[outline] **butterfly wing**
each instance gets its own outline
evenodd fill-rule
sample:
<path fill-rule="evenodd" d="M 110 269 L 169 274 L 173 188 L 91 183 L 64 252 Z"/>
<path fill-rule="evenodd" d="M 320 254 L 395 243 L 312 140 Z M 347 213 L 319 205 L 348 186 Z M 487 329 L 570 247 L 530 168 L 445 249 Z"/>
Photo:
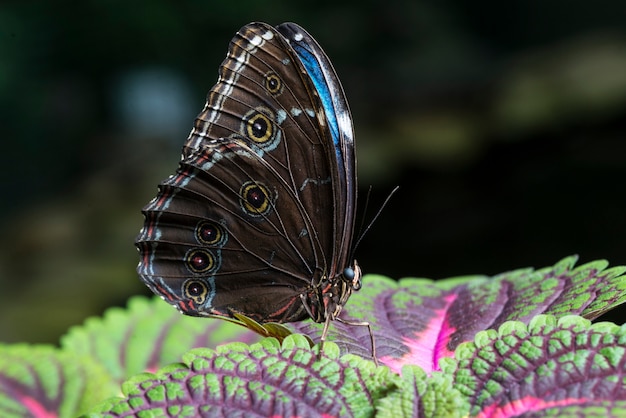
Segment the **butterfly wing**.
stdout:
<path fill-rule="evenodd" d="M 318 115 L 318 121 L 321 126 L 327 125 L 332 141 L 332 147 L 325 141 L 327 157 L 331 163 L 333 196 L 335 204 L 333 222 L 334 220 L 332 258 L 328 273 L 329 277 L 333 278 L 342 273 L 343 269 L 352 264 L 350 260 L 355 219 L 357 186 L 356 175 L 356 159 L 354 143 L 354 132 L 351 115 L 343 88 L 329 59 L 315 39 L 302 28 L 294 23 L 284 23 L 276 28 L 289 42 L 299 59 L 314 87 L 314 93 L 321 102 L 324 115 Z"/>
<path fill-rule="evenodd" d="M 212 89 L 184 147 L 177 173 L 161 183 L 157 197 L 144 208 L 145 223 L 136 243 L 141 255 L 138 271 L 141 278 L 151 289 L 186 314 L 231 316 L 235 313 L 242 313 L 259 322 L 287 322 L 303 319 L 312 314 L 303 304 L 304 296 L 318 291 L 321 281 L 334 277 L 346 266 L 354 215 L 354 159 L 349 112 L 339 83 L 326 56 L 312 38 L 296 25 L 286 24 L 276 29 L 259 22 L 243 27 L 232 40 L 226 59 L 221 65 L 218 82 Z M 305 47 L 314 61 L 306 68 L 299 47 Z M 337 87 L 341 100 L 333 105 L 333 92 Z M 343 107 L 345 113 L 337 113 L 331 106 Z M 318 83 L 325 83 L 326 89 L 320 89 Z M 311 75 L 317 64 L 320 71 Z"/>

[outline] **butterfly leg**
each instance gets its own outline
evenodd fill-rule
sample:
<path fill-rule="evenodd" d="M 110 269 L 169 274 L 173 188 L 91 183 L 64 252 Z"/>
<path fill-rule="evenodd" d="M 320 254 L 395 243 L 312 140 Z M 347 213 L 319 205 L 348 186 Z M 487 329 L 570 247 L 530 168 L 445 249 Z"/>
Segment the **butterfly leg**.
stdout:
<path fill-rule="evenodd" d="M 371 352 L 374 363 L 378 366 L 379 364 L 377 358 L 375 342 L 375 338 L 372 331 L 370 323 L 365 321 L 355 322 L 357 321 L 347 321 L 337 316 L 336 320 L 347 325 L 354 326 L 366 326 L 370 337 L 371 348 Z M 327 326 L 327 324 L 325 324 L 323 335 L 324 337 Z"/>
<path fill-rule="evenodd" d="M 323 346 L 326 336 L 329 325 L 330 317 L 326 315 L 326 321 L 325 319 L 322 335 L 320 339 L 318 355 L 317 358 L 320 359 L 323 351 Z M 303 305 L 308 315 L 312 318 L 316 318 L 309 305 L 306 300 L 306 296 L 303 294 L 299 294 Z"/>
<path fill-rule="evenodd" d="M 323 352 L 323 348 L 325 340 L 326 340 L 327 334 L 329 327 L 330 321 L 333 319 L 329 316 L 327 316 L 325 321 L 320 339 L 318 356 L 318 360 L 320 359 Z"/>

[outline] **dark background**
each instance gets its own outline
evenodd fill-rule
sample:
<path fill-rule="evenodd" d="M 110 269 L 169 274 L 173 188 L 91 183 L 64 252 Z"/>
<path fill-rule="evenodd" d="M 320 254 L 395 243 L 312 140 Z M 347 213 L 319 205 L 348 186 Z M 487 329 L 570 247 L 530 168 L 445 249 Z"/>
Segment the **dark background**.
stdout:
<path fill-rule="evenodd" d="M 141 207 L 155 195 L 158 182 L 175 171 L 181 147 L 213 83 L 231 37 L 243 24 L 256 20 L 275 24 L 293 20 L 307 29 L 327 51 L 340 75 L 353 112 L 357 138 L 361 198 L 374 186 L 365 220 L 370 220 L 395 184 L 402 186 L 358 248 L 357 259 L 366 273 L 437 278 L 478 273 L 491 275 L 519 267 L 548 267 L 569 254 L 579 254 L 583 263 L 605 257 L 613 266 L 626 264 L 625 180 L 626 174 L 626 11 L 623 0 L 587 2 L 551 1 L 322 1 L 297 3 L 292 1 L 115 1 L 3 1 L 0 11 L 0 341 L 56 342 L 65 329 L 112 306 L 123 306 L 130 296 L 147 292 L 134 273 L 138 258 L 132 242 L 142 225 Z M 623 322 L 619 313 L 610 319 Z"/>

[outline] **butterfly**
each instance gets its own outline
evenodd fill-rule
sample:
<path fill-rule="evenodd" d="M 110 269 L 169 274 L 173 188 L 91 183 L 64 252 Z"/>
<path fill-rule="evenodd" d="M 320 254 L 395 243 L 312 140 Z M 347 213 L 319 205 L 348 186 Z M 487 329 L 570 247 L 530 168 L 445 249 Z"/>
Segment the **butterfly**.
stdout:
<path fill-rule="evenodd" d="M 342 320 L 339 315 L 351 294 L 362 287 L 362 271 L 352 256 L 356 198 L 356 168 L 353 125 L 345 94 L 330 60 L 315 40 L 301 27 L 293 23 L 285 23 L 275 27 L 262 23 L 251 23 L 240 29 L 230 43 L 226 59 L 221 64 L 218 81 L 208 94 L 205 106 L 198 116 L 183 148 L 178 171 L 160 184 L 158 194 L 143 210 L 146 221 L 135 243 L 140 253 L 139 276 L 152 291 L 187 315 L 233 318 L 248 317 L 260 323 L 280 323 L 300 321 L 309 318 L 324 325 L 321 341 L 325 340 L 330 321 Z"/>

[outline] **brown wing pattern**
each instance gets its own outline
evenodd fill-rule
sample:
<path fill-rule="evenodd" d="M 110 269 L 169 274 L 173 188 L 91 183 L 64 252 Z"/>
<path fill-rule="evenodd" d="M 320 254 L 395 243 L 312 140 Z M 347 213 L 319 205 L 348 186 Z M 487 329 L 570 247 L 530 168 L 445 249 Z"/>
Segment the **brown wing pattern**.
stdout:
<path fill-rule="evenodd" d="M 341 273 L 329 271 L 331 260 L 337 260 L 335 190 L 338 177 L 334 163 L 335 151 L 319 97 L 293 50 L 283 36 L 267 24 L 255 23 L 242 28 L 231 42 L 228 54 L 220 69 L 218 82 L 210 91 L 204 108 L 198 116 L 183 150 L 182 160 L 176 174 L 161 183 L 157 197 L 144 208 L 145 224 L 136 242 L 142 256 L 137 271 L 151 289 L 187 314 L 232 316 L 234 312 L 242 313 L 260 322 L 287 322 L 309 317 L 300 296 L 319 292 L 320 282 Z"/>

